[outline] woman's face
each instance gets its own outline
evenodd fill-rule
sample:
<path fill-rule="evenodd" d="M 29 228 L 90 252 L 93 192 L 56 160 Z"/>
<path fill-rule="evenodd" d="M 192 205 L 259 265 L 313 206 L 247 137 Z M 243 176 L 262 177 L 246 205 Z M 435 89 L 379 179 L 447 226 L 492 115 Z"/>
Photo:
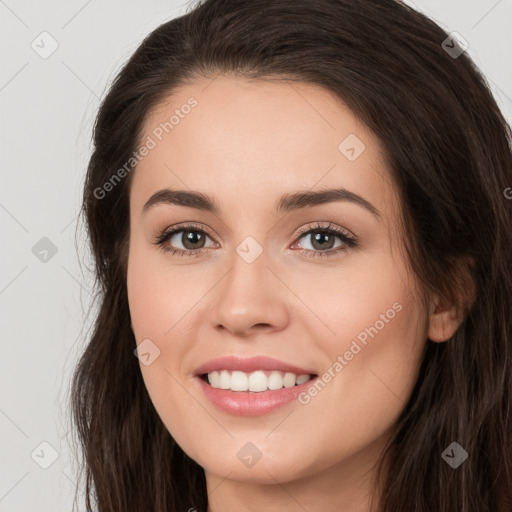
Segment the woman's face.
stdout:
<path fill-rule="evenodd" d="M 147 146 L 134 174 L 130 197 L 130 242 L 127 280 L 132 326 L 139 349 L 140 367 L 150 398 L 166 427 L 186 453 L 204 468 L 207 476 L 257 483 L 287 482 L 330 471 L 358 478 L 374 463 L 412 391 L 426 340 L 428 318 L 419 301 L 417 284 L 406 263 L 398 230 L 400 203 L 377 140 L 338 98 L 324 89 L 308 84 L 253 81 L 222 75 L 212 81 L 204 79 L 182 87 L 147 117 L 141 141 Z M 278 360 L 275 366 L 261 359 L 246 367 L 223 361 L 204 367 L 211 360 L 227 356 L 245 359 L 264 356 Z M 265 391 L 237 391 L 211 387 L 196 373 L 217 368 L 220 374 L 211 376 L 214 385 L 239 389 L 251 383 L 252 389 L 272 389 Z M 296 387 L 294 377 L 304 373 L 318 376 Z M 160 236 L 178 225 L 181 230 L 156 243 Z"/>

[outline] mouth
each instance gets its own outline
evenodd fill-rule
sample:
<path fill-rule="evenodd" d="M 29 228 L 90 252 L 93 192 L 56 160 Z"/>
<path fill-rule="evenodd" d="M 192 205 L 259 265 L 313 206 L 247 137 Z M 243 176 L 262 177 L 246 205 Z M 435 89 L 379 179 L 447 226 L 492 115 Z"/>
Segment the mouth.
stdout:
<path fill-rule="evenodd" d="M 278 391 L 284 388 L 291 388 L 300 386 L 319 376 L 315 373 L 307 374 L 301 374 L 276 370 L 257 370 L 250 372 L 223 369 L 197 375 L 200 379 L 213 388 L 236 392 L 260 393 L 268 391 Z"/>
<path fill-rule="evenodd" d="M 231 415 L 244 416 L 257 416 L 270 413 L 288 404 L 292 405 L 301 394 L 305 392 L 318 381 L 318 374 L 313 367 L 303 367 L 288 362 L 264 355 L 259 355 L 244 358 L 237 355 L 227 355 L 202 363 L 193 373 L 200 390 L 209 401 L 220 410 Z"/>
<path fill-rule="evenodd" d="M 284 407 L 288 404 L 293 405 L 302 394 L 306 392 L 310 386 L 315 386 L 319 376 L 315 373 L 307 374 L 303 373 L 297 374 L 276 370 L 255 370 L 249 373 L 236 370 L 214 370 L 207 373 L 200 373 L 195 375 L 195 380 L 206 398 L 221 411 L 230 415 L 251 417 L 265 415 Z"/>

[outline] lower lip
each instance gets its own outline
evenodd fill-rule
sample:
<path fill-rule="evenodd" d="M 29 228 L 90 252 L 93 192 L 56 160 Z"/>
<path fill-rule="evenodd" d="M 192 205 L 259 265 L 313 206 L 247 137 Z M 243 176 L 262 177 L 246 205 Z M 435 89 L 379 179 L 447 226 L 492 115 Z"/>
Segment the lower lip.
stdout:
<path fill-rule="evenodd" d="M 251 391 L 239 392 L 215 388 L 204 381 L 201 377 L 197 376 L 196 379 L 207 398 L 217 407 L 223 411 L 234 415 L 245 416 L 257 416 L 269 413 L 289 403 L 295 399 L 310 386 L 316 381 L 318 377 L 312 379 L 303 384 L 288 388 L 283 388 L 279 390 L 272 390 L 261 392 L 249 392 Z"/>

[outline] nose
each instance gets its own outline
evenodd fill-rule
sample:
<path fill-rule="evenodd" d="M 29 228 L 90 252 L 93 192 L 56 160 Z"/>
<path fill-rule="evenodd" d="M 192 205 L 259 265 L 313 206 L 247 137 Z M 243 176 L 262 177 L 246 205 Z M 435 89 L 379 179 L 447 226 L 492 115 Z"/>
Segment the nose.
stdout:
<path fill-rule="evenodd" d="M 218 330 L 223 330 L 240 337 L 247 337 L 254 333 L 263 332 L 269 333 L 284 329 L 289 321 L 289 306 L 286 301 L 291 297 L 285 286 L 268 267 L 266 259 L 263 254 L 252 263 L 248 263 L 235 254 L 233 265 L 227 274 L 215 288 L 215 292 L 212 297 L 213 305 L 211 312 L 211 322 L 213 327 Z"/>

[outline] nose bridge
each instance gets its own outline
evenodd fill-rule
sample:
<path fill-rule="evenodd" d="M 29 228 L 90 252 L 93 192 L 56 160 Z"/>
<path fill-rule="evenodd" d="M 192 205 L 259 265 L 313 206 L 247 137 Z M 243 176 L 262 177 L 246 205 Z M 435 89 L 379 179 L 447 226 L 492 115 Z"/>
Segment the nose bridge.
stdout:
<path fill-rule="evenodd" d="M 226 279 L 226 293 L 233 295 L 249 295 L 253 297 L 257 296 L 260 292 L 264 292 L 263 288 L 268 278 L 266 274 L 270 273 L 267 267 L 270 265 L 268 252 L 260 245 L 256 245 L 255 239 L 250 240 L 246 239 L 235 248 L 232 260 L 231 269 Z"/>
<path fill-rule="evenodd" d="M 254 327 L 263 325 L 268 329 L 281 329 L 287 324 L 288 317 L 285 297 L 277 279 L 269 269 L 270 264 L 268 252 L 253 237 L 247 237 L 236 247 L 232 256 L 230 269 L 224 279 L 220 282 L 215 296 L 211 321 L 216 328 L 221 326 L 230 331 L 242 334 Z"/>

